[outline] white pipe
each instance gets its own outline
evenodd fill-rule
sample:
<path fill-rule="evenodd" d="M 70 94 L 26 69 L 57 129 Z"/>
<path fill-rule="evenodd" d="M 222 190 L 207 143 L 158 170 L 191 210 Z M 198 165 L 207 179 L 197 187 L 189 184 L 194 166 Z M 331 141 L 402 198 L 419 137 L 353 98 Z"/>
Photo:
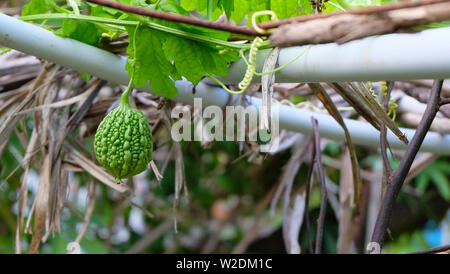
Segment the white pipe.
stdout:
<path fill-rule="evenodd" d="M 379 36 L 373 36 L 339 45 L 334 43 L 315 45 L 296 61 L 279 71 L 276 75 L 277 82 L 293 83 L 304 82 L 332 82 L 355 81 L 378 81 L 424 79 L 441 79 L 450 78 L 450 27 L 427 30 L 413 34 L 391 34 Z M 229 76 L 221 79 L 224 83 L 231 84 L 239 82 L 244 74 L 246 67 L 242 60 L 231 65 Z M 283 48 L 279 56 L 279 65 L 281 66 L 289 62 L 305 50 L 307 46 Z M 258 56 L 258 71 L 262 71 L 263 62 L 269 50 L 264 50 Z"/>
<path fill-rule="evenodd" d="M 125 70 L 125 60 L 115 55 L 94 47 L 73 40 L 61 38 L 46 30 L 37 26 L 0 14 L 0 44 L 66 66 L 118 84 L 128 84 L 128 74 Z M 309 118 L 313 116 L 318 120 L 320 133 L 324 137 L 336 140 L 345 140 L 343 131 L 330 115 L 316 113 L 283 105 L 279 105 L 280 128 L 305 133 L 312 133 L 312 126 Z M 192 105 L 194 97 L 203 97 L 203 106 L 212 105 L 225 106 L 231 95 L 221 88 L 202 83 L 197 86 L 195 94 L 192 93 L 193 84 L 187 81 L 179 81 L 175 83 L 180 93 L 175 97 L 176 101 Z M 355 144 L 374 146 L 379 146 L 379 134 L 373 127 L 366 123 L 353 120 L 344 119 Z M 450 154 L 450 135 L 442 135 L 429 131 L 420 150 L 442 154 Z M 392 148 L 406 148 L 393 134 L 388 131 L 388 140 Z M 249 102 L 259 108 L 262 100 L 252 97 L 248 97 Z M 414 130 L 402 129 L 410 139 L 414 135 Z M 151 91 L 148 87 L 141 90 Z M 308 64 L 312 61 L 308 58 Z M 333 69 L 329 68 L 330 74 Z M 344 45 L 335 48 L 345 47 Z M 312 68 L 315 65 L 311 63 Z"/>
<path fill-rule="evenodd" d="M 69 39 L 64 39 L 55 35 L 46 29 L 22 21 L 0 13 L 0 44 L 7 47 L 15 49 L 64 66 L 72 68 L 78 71 L 94 75 L 100 78 L 109 80 L 115 83 L 124 83 L 128 82 L 128 76 L 124 69 L 126 60 L 106 51 L 98 49 L 83 43 Z"/>
<path fill-rule="evenodd" d="M 321 136 L 330 139 L 341 141 L 345 141 L 345 136 L 344 132 L 338 123 L 328 114 L 313 112 L 280 104 L 277 104 L 279 111 L 279 128 L 307 134 L 312 134 L 312 126 L 310 118 L 313 115 L 318 121 L 318 128 Z M 346 125 L 355 144 L 370 146 L 379 147 L 379 132 L 368 123 L 363 122 L 350 119 L 344 119 Z M 212 105 L 218 105 L 222 107 L 227 103 L 229 94 L 220 87 L 211 86 L 201 82 L 196 88 L 195 97 L 203 97 L 203 106 Z M 423 151 L 446 155 L 450 154 L 450 134 L 442 135 L 435 132 L 428 132 L 422 145 L 420 150 Z M 183 99 L 176 97 L 176 100 L 188 104 L 193 105 L 192 84 L 186 81 L 178 81 L 177 86 Z M 387 139 L 392 149 L 405 149 L 406 146 L 393 134 L 388 130 L 387 135 Z M 248 96 L 247 99 L 250 105 L 254 105 L 259 111 L 261 104 L 261 99 Z M 409 140 L 410 140 L 416 131 L 411 129 L 401 128 L 401 131 L 405 133 Z"/>

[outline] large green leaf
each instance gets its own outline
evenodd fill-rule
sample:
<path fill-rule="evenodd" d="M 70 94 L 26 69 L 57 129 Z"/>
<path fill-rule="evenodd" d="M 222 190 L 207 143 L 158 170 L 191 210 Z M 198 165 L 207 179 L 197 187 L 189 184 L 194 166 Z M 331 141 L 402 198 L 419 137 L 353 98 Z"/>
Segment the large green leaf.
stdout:
<path fill-rule="evenodd" d="M 234 10 L 234 0 L 219 0 L 218 5 L 218 6 L 222 7 L 223 10 L 228 18 L 231 18 L 231 15 Z"/>
<path fill-rule="evenodd" d="M 170 75 L 174 76 L 174 65 L 166 59 L 164 52 L 162 48 L 165 41 L 170 35 L 157 30 L 141 27 L 136 34 L 136 41 L 134 41 L 135 28 L 127 28 L 130 38 L 130 43 L 127 52 L 130 56 L 125 67 L 131 76 L 133 61 L 135 67 L 134 84 L 137 88 L 145 86 L 149 86 L 156 95 L 164 95 L 169 98 L 173 98 L 178 92 L 173 81 L 170 77 Z M 134 43 L 137 46 L 135 51 L 134 48 Z M 136 50 L 136 57 L 134 54 Z"/>
<path fill-rule="evenodd" d="M 24 6 L 22 12 L 22 16 L 46 13 L 53 10 L 52 6 L 54 5 L 54 1 L 52 0 L 34 0 Z"/>
<path fill-rule="evenodd" d="M 97 46 L 102 32 L 95 24 L 89 22 L 79 21 L 68 19 L 64 20 L 61 28 L 54 33 L 56 34 L 65 37 L 80 41 L 90 45 Z"/>
<path fill-rule="evenodd" d="M 308 15 L 313 13 L 313 10 L 309 0 L 300 0 L 300 15 Z"/>
<path fill-rule="evenodd" d="M 202 11 L 207 9 L 207 1 L 205 0 L 181 0 L 180 3 L 183 8 L 190 11 L 195 10 Z"/>
<path fill-rule="evenodd" d="M 173 60 L 178 72 L 188 80 L 196 84 L 200 81 L 202 77 L 214 74 L 221 76 L 226 76 L 228 73 L 228 63 L 232 61 L 236 61 L 239 59 L 237 55 L 232 53 L 231 54 L 226 52 L 221 54 L 217 49 L 209 45 L 173 36 L 169 36 L 163 48 L 166 55 L 169 60 Z"/>
<path fill-rule="evenodd" d="M 294 16 L 299 15 L 299 13 L 298 9 L 299 5 L 298 0 L 270 0 L 270 6 L 271 10 L 275 12 L 280 19 L 287 18 Z"/>

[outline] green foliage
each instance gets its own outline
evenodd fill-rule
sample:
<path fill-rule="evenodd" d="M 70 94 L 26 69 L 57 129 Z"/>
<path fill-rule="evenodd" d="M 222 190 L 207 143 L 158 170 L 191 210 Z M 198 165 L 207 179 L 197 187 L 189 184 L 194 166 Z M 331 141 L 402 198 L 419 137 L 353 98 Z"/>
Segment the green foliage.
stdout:
<path fill-rule="evenodd" d="M 201 0 L 181 0 L 181 6 L 185 9 L 190 11 L 195 10 L 209 18 L 208 13 L 213 13 L 212 19 L 215 20 L 223 12 L 225 12 L 226 16 L 239 24 L 248 13 L 250 17 L 253 12 L 270 9 L 274 11 L 279 18 L 288 18 L 293 16 L 300 15 L 301 1 L 295 0 L 213 0 L 209 1 Z M 303 4 L 310 6 L 309 1 L 307 1 Z M 212 7 L 207 7 L 212 4 Z M 212 10 L 207 11 L 212 8 Z"/>
<path fill-rule="evenodd" d="M 181 79 L 175 72 L 176 70 L 173 64 L 165 58 L 164 52 L 162 46 L 169 35 L 159 31 L 147 28 L 139 28 L 136 34 L 136 56 L 134 56 L 134 29 L 128 28 L 128 32 L 130 35 L 130 43 L 127 52 L 130 56 L 127 62 L 126 69 L 130 73 L 133 66 L 131 62 L 132 58 L 134 60 L 135 72 L 134 84 L 137 88 L 149 85 L 155 94 L 163 94 L 172 99 L 178 92 L 170 76 L 174 77 L 173 81 Z"/>
<path fill-rule="evenodd" d="M 300 0 L 300 14 L 303 15 L 308 15 L 313 13 L 313 10 L 309 0 Z"/>
<path fill-rule="evenodd" d="M 58 35 L 80 41 L 90 45 L 97 46 L 100 38 L 101 38 L 102 31 L 94 24 L 89 22 L 78 21 L 66 19 L 67 20 L 63 20 L 62 28 L 55 32 Z"/>
<path fill-rule="evenodd" d="M 0 55 L 6 54 L 7 53 L 11 51 L 11 48 L 0 48 Z"/>
<path fill-rule="evenodd" d="M 227 51 L 225 52 L 220 52 L 212 46 L 186 39 L 181 39 L 170 35 L 164 44 L 164 52 L 168 60 L 173 60 L 177 71 L 188 80 L 195 84 L 199 82 L 203 76 L 217 75 L 222 76 L 226 76 L 228 73 L 228 68 L 227 66 L 229 62 L 239 60 L 238 55 L 234 52 Z"/>
<path fill-rule="evenodd" d="M 237 52 L 230 50 L 223 50 L 223 48 L 211 45 L 144 27 L 139 27 L 136 39 L 136 64 L 135 79 L 134 83 L 136 87 L 146 86 L 148 81 L 149 87 L 153 90 L 155 94 L 161 94 L 169 98 L 173 98 L 178 92 L 174 84 L 173 80 L 180 80 L 182 75 L 196 85 L 203 77 L 213 75 L 226 76 L 228 73 L 228 63 L 239 60 Z M 229 34 L 225 32 L 204 29 L 192 26 L 185 26 L 178 24 L 157 20 L 151 20 L 157 23 L 192 33 L 211 37 L 225 41 L 228 38 Z M 159 8 L 165 11 L 186 15 L 189 13 L 173 1 L 168 1 L 160 4 Z M 133 58 L 133 40 L 131 39 L 127 53 Z M 128 61 L 126 68 L 130 73 L 131 64 Z M 129 34 L 135 33 L 133 29 L 127 28 Z"/>
<path fill-rule="evenodd" d="M 222 9 L 225 13 L 228 18 L 230 18 L 232 13 L 234 10 L 234 0 L 218 0 L 218 6 L 222 8 Z"/>
<path fill-rule="evenodd" d="M 386 243 L 384 247 L 387 252 L 393 254 L 403 254 L 416 251 L 425 249 L 430 248 L 425 239 L 423 235 L 420 231 L 415 231 L 412 233 L 407 233 L 401 234 L 398 238 L 391 242 Z"/>
<path fill-rule="evenodd" d="M 328 142 L 323 152 L 325 154 L 329 155 L 333 157 L 337 157 L 341 152 L 341 144 L 337 142 L 333 141 L 329 141 L 331 142 Z"/>
<path fill-rule="evenodd" d="M 28 15 L 39 14 L 50 12 L 54 10 L 53 8 L 55 4 L 53 0 L 34 0 L 29 3 L 23 7 L 22 14 L 22 16 Z"/>
<path fill-rule="evenodd" d="M 287 18 L 299 15 L 299 11 L 298 9 L 299 5 L 298 0 L 270 0 L 270 7 L 277 15 L 279 19 Z"/>
<path fill-rule="evenodd" d="M 127 52 L 130 55 L 126 67 L 131 76 L 132 59 L 135 67 L 134 85 L 138 88 L 148 85 L 155 94 L 160 94 L 172 99 L 178 92 L 174 84 L 174 80 L 180 80 L 182 75 L 196 85 L 203 77 L 213 75 L 226 76 L 228 72 L 228 64 L 239 59 L 237 52 L 230 49 L 225 49 L 213 43 L 206 43 L 192 40 L 189 33 L 208 38 L 217 39 L 213 41 L 224 41 L 228 39 L 229 33 L 157 20 L 133 14 L 128 14 L 109 8 L 88 3 L 80 6 L 83 14 L 89 13 L 93 16 L 109 19 L 132 20 L 136 22 L 141 22 L 136 37 L 136 41 L 132 40 L 136 27 L 128 26 L 124 29 L 105 23 L 81 21 L 72 19 L 63 19 L 59 29 L 54 32 L 58 35 L 77 40 L 97 47 L 102 36 L 113 39 L 126 30 L 131 38 Z M 61 12 L 52 0 L 33 0 L 24 10 L 22 15 L 28 15 L 51 12 Z M 174 1 L 170 0 L 161 2 L 157 8 L 163 11 L 184 15 L 189 15 L 188 11 Z M 147 26 L 154 23 L 187 33 L 186 38 L 153 28 Z M 154 8 L 155 4 L 148 4 L 144 1 L 130 0 L 124 0 L 120 2 L 148 8 Z M 230 13 L 234 8 L 228 3 L 215 1 L 215 6 L 225 7 Z M 183 5 L 191 9 L 193 4 Z M 66 13 L 73 13 L 70 11 L 62 10 Z M 136 45 L 136 52 L 133 46 Z"/>
<path fill-rule="evenodd" d="M 430 183 L 433 183 L 441 196 L 448 201 L 450 201 L 450 183 L 448 177 L 450 174 L 450 163 L 446 160 L 438 160 L 432 164 L 424 170 L 417 176 L 416 183 L 417 187 L 421 192 L 425 192 Z"/>
<path fill-rule="evenodd" d="M 227 42 L 229 33 L 152 19 L 134 14 L 127 14 L 121 11 L 89 3 L 81 2 L 79 7 L 73 6 L 76 2 L 71 2 L 70 10 L 64 8 L 54 0 L 33 0 L 23 8 L 22 15 L 30 15 L 51 13 L 68 14 L 81 13 L 107 19 L 141 22 L 136 41 L 136 73 L 134 83 L 136 87 L 149 86 L 155 94 L 160 94 L 172 99 L 177 93 L 173 80 L 180 80 L 182 75 L 188 80 L 196 84 L 204 77 L 213 75 L 226 76 L 228 72 L 228 63 L 238 60 L 238 54 L 230 49 L 225 50 L 218 42 Z M 314 13 L 309 0 L 172 0 L 162 1 L 156 6 L 155 1 L 137 0 L 119 0 L 119 2 L 150 9 L 157 9 L 167 12 L 188 16 L 190 11 L 196 11 L 205 18 L 215 20 L 223 13 L 239 24 L 246 15 L 249 19 L 254 12 L 264 10 L 273 10 L 280 19 Z M 125 29 L 121 26 L 114 26 L 113 22 L 109 23 L 89 22 L 70 19 L 63 19 L 62 24 L 56 33 L 61 36 L 71 38 L 97 47 L 102 36 L 113 39 L 126 30 L 131 35 L 134 31 L 134 27 L 129 26 Z M 352 8 L 382 3 L 387 1 L 379 0 L 375 2 L 366 0 L 336 0 L 326 4 L 325 12 L 331 12 L 339 10 L 338 6 L 345 8 Z M 157 27 L 148 27 L 150 23 L 155 23 L 176 30 L 184 31 L 183 35 L 175 35 Z M 200 35 L 205 42 L 210 38 L 217 39 L 206 43 L 194 38 L 190 34 Z M 133 42 L 126 51 L 133 58 Z M 126 68 L 131 75 L 129 59 Z M 248 25 L 252 20 L 247 20 Z M 60 2 L 66 4 L 66 1 Z"/>

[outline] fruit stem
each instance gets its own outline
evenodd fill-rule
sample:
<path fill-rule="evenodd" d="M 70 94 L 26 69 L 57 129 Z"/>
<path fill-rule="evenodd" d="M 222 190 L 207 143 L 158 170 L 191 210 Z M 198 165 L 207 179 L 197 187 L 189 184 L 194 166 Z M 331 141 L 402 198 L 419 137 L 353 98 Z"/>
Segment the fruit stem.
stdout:
<path fill-rule="evenodd" d="M 129 82 L 127 89 L 123 92 L 120 98 L 120 106 L 130 106 L 129 101 L 129 94 L 132 88 L 132 84 L 133 80 L 131 79 Z"/>

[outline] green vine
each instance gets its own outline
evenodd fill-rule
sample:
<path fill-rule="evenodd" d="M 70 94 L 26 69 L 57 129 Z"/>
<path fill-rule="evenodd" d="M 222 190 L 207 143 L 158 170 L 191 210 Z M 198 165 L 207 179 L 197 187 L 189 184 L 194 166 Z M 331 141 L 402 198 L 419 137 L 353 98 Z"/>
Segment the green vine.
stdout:
<path fill-rule="evenodd" d="M 71 19 L 75 20 L 91 22 L 96 23 L 102 23 L 114 26 L 114 27 L 121 26 L 123 27 L 128 26 L 137 26 L 138 24 L 142 24 L 150 28 L 172 34 L 185 38 L 197 41 L 202 42 L 210 43 L 228 48 L 235 49 L 250 49 L 251 46 L 247 44 L 241 44 L 225 41 L 208 36 L 189 32 L 173 28 L 149 21 L 139 22 L 141 21 L 132 21 L 109 18 L 92 16 L 84 15 L 80 15 L 61 13 L 55 13 L 51 14 L 42 14 L 23 16 L 19 17 L 20 20 L 26 21 L 47 20 L 52 19 Z M 268 43 L 266 42 L 261 46 L 268 47 Z M 125 28 L 120 28 L 120 30 L 125 31 Z"/>

